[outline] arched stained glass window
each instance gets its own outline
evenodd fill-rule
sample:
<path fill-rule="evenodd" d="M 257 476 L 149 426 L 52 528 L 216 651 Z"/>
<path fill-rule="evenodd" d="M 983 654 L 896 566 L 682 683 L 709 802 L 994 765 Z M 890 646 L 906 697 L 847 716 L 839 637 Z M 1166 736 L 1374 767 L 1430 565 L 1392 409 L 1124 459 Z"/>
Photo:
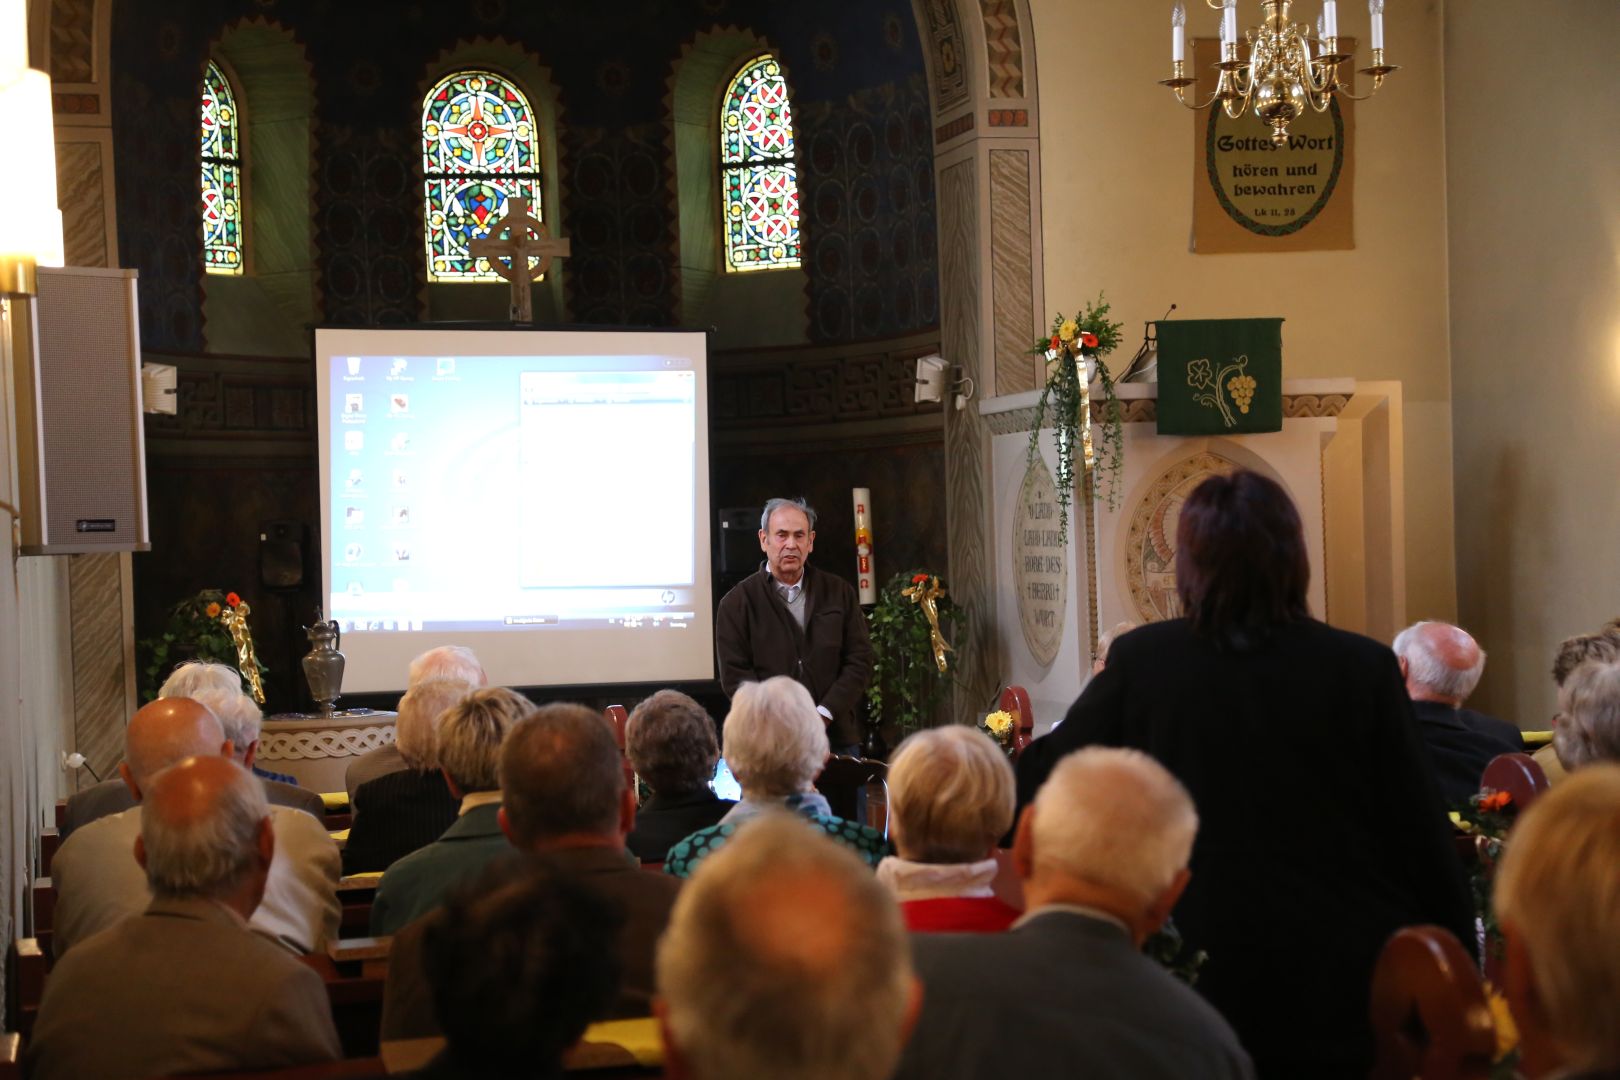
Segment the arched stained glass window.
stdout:
<path fill-rule="evenodd" d="M 239 118 L 232 89 L 220 68 L 210 60 L 205 69 L 200 112 L 201 167 L 201 190 L 205 271 L 217 274 L 241 274 L 243 266 L 243 244 Z"/>
<path fill-rule="evenodd" d="M 777 60 L 767 53 L 746 62 L 731 81 L 722 100 L 720 121 L 722 210 L 727 268 L 736 272 L 800 266 L 799 214 L 792 117 L 786 83 Z"/>
<path fill-rule="evenodd" d="M 542 219 L 539 134 L 529 100 L 504 77 L 485 71 L 460 71 L 445 77 L 427 94 L 422 119 L 426 255 L 429 281 L 502 281 L 484 259 L 469 255 L 468 241 L 488 235 L 492 223 L 505 216 L 507 200 L 515 195 L 528 198 L 530 215 Z"/>

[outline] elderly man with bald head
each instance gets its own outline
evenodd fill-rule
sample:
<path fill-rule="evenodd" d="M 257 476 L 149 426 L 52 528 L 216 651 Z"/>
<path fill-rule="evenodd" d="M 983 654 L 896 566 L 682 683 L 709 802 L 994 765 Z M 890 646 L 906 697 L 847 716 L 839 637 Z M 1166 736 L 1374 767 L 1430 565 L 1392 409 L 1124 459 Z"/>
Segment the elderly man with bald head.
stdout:
<path fill-rule="evenodd" d="M 233 757 L 233 747 L 211 710 L 190 698 L 164 698 L 143 707 L 132 718 L 125 732 L 125 761 L 119 768 L 138 805 L 81 827 L 63 843 L 51 865 L 58 896 L 53 935 L 54 951 L 59 957 L 82 940 L 146 908 L 150 900 L 146 879 L 134 857 L 135 841 L 141 832 L 143 812 L 140 801 L 161 771 L 189 757 L 210 756 Z M 313 952 L 336 936 L 341 912 L 335 890 L 341 871 L 339 852 L 321 822 L 308 814 L 285 807 L 271 807 L 270 817 L 277 844 L 263 901 L 251 917 L 252 928 L 294 953 Z"/>
<path fill-rule="evenodd" d="M 1490 760 L 1501 754 L 1524 751 L 1519 729 L 1505 721 L 1462 707 L 1482 676 L 1486 655 L 1474 639 L 1459 627 L 1436 621 L 1421 621 L 1401 632 L 1392 644 L 1418 721 L 1419 734 L 1426 747 L 1442 796 L 1449 805 L 1460 805 L 1478 792 L 1482 773 Z"/>
<path fill-rule="evenodd" d="M 342 1054 L 319 975 L 249 929 L 248 921 L 264 898 L 278 853 L 276 834 L 262 784 L 215 748 L 143 777 L 145 794 L 130 858 L 144 874 L 152 895 L 150 906 L 83 941 L 51 974 L 28 1048 L 30 1075 L 36 1079 L 140 1077 L 289 1066 L 336 1059 Z M 193 710 L 190 721 L 171 724 L 164 738 L 141 747 L 157 756 L 136 760 L 143 771 L 173 748 L 218 737 Z"/>

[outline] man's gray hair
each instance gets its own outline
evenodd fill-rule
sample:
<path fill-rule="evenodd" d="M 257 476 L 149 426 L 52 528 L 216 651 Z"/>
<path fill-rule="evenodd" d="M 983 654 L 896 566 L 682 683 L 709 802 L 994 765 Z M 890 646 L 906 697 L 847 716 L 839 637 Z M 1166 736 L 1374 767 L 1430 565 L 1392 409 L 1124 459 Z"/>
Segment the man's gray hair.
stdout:
<path fill-rule="evenodd" d="M 208 661 L 188 661 L 177 666 L 161 686 L 157 694 L 157 698 L 186 697 L 202 700 L 198 695 L 204 691 L 243 693 L 243 680 L 239 672 L 229 665 Z"/>
<path fill-rule="evenodd" d="M 235 755 L 240 759 L 260 736 L 263 714 L 251 697 L 238 689 L 222 689 L 215 687 L 204 687 L 187 696 L 207 707 L 219 721 L 225 737 L 232 741 Z"/>
<path fill-rule="evenodd" d="M 909 944 L 895 900 L 853 853 L 786 813 L 767 813 L 743 825 L 725 846 L 704 860 L 679 895 L 657 953 L 657 989 L 666 1004 L 671 1041 L 698 1080 L 770 1077 L 774 1080 L 886 1080 L 898 1062 L 913 983 Z"/>
<path fill-rule="evenodd" d="M 817 515 L 813 507 L 802 497 L 790 498 L 773 497 L 766 502 L 761 515 L 760 530 L 768 533 L 771 516 L 778 510 L 785 508 L 796 510 L 804 514 L 807 520 L 809 531 L 815 531 Z"/>
<path fill-rule="evenodd" d="M 784 797 L 807 791 L 825 764 L 830 750 L 825 723 L 807 689 L 791 677 L 777 676 L 758 683 L 746 683 L 738 688 L 723 726 L 723 754 L 747 797 Z"/>
<path fill-rule="evenodd" d="M 1589 660 L 1580 664 L 1569 674 L 1559 692 L 1559 716 L 1554 728 L 1555 755 L 1566 770 L 1572 771 L 1598 761 L 1620 762 L 1620 660 Z"/>
<path fill-rule="evenodd" d="M 1005 753 L 987 734 L 964 725 L 953 724 L 914 733 L 904 740 L 892 758 L 887 776 L 893 839 L 902 858 L 925 863 L 968 863 L 984 860 L 1013 823 L 1015 800 L 1015 775 Z"/>
<path fill-rule="evenodd" d="M 497 687 L 475 691 L 460 700 L 440 718 L 437 736 L 437 762 L 463 794 L 499 790 L 499 765 L 502 745 L 511 729 L 521 720 L 534 712 L 535 706 L 521 695 L 509 689 Z"/>
<path fill-rule="evenodd" d="M 1564 1075 L 1595 1075 L 1620 1063 L 1620 1028 L 1613 1020 L 1620 1012 L 1620 834 L 1620 765 L 1596 764 L 1565 779 L 1525 810 L 1512 830 L 1494 878 L 1493 904 L 1501 925 L 1523 945 L 1543 1025 L 1563 1057 Z"/>
<path fill-rule="evenodd" d="M 438 766 L 437 735 L 439 723 L 446 712 L 473 692 L 476 687 L 459 678 L 428 678 L 413 684 L 401 698 L 397 707 L 398 715 L 395 727 L 397 750 L 409 765 L 418 770 L 428 770 Z"/>
<path fill-rule="evenodd" d="M 1424 620 L 1411 625 L 1396 636 L 1392 648 L 1396 656 L 1407 663 L 1408 677 L 1411 681 L 1439 696 L 1460 701 L 1466 699 L 1478 685 L 1485 666 L 1486 654 L 1482 648 L 1478 648 L 1478 656 L 1473 665 L 1465 669 L 1459 669 L 1449 666 L 1434 652 L 1423 630 L 1434 625 L 1461 632 L 1459 628 L 1434 620 Z"/>
<path fill-rule="evenodd" d="M 459 679 L 475 689 L 487 685 L 487 676 L 480 662 L 471 649 L 463 646 L 447 645 L 431 649 L 417 656 L 410 664 L 408 670 L 408 688 L 428 679 L 449 678 Z"/>
<path fill-rule="evenodd" d="M 146 875 L 152 893 L 156 899 L 212 898 L 224 895 L 239 885 L 257 856 L 260 825 L 271 814 L 262 783 L 243 767 L 232 765 L 237 773 L 218 795 L 208 813 L 177 815 L 174 821 L 165 813 L 166 799 L 148 796 L 141 809 L 141 833 L 146 855 Z M 160 789 L 169 770 L 165 770 L 154 779 L 154 790 Z"/>
<path fill-rule="evenodd" d="M 1091 747 L 1071 753 L 1059 762 L 1037 794 L 1034 803 L 1033 840 L 1035 869 L 1049 868 L 1082 880 L 1117 889 L 1145 904 L 1161 895 L 1188 864 L 1199 821 L 1192 800 L 1180 782 L 1149 755 L 1130 749 Z"/>
<path fill-rule="evenodd" d="M 524 846 L 567 835 L 618 836 L 620 809 L 626 783 L 621 758 L 606 717 L 579 704 L 555 703 L 540 708 L 516 725 L 501 753 L 500 778 L 503 806 L 515 839 Z"/>

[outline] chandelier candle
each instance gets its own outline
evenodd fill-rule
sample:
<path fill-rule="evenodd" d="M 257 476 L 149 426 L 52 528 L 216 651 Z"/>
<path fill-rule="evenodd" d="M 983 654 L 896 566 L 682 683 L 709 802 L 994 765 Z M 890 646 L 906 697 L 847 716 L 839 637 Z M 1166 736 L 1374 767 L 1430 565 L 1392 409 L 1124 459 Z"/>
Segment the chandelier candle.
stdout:
<path fill-rule="evenodd" d="M 1252 107 L 1255 115 L 1272 129 L 1271 141 L 1274 146 L 1288 145 L 1288 126 L 1308 108 L 1318 113 L 1327 112 L 1336 93 L 1358 101 L 1372 96 L 1396 67 L 1384 62 L 1383 12 L 1386 0 L 1370 0 L 1372 64 L 1358 72 L 1371 77 L 1372 89 L 1365 95 L 1351 94 L 1349 84 L 1340 80 L 1340 66 L 1352 58 L 1338 49 L 1337 0 L 1325 0 L 1313 34 L 1309 24 L 1295 24 L 1289 17 L 1294 0 L 1261 0 L 1261 24 L 1248 32 L 1246 58 L 1239 54 L 1236 0 L 1205 0 L 1209 7 L 1221 13 L 1221 56 L 1217 86 L 1205 101 L 1189 100 L 1186 88 L 1196 86 L 1197 79 L 1187 74 L 1183 33 L 1186 14 L 1179 0 L 1172 12 L 1173 33 L 1172 78 L 1160 82 L 1173 90 L 1182 105 L 1199 111 L 1218 103 L 1229 119 L 1237 120 Z"/>

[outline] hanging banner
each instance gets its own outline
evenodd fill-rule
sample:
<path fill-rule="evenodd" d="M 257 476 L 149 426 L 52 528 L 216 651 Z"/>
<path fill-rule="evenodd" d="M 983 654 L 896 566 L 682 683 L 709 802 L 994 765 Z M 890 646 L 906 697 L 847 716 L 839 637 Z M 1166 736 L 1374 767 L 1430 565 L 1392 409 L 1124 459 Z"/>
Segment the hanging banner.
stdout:
<path fill-rule="evenodd" d="M 1158 380 L 1157 433 L 1163 435 L 1229 435 L 1280 431 L 1282 427 L 1281 364 L 1281 318 L 1274 318 L 1202 320 L 1166 320 L 1155 323 L 1158 343 Z"/>
<path fill-rule="evenodd" d="M 1353 102 L 1337 94 L 1326 112 L 1318 113 L 1308 107 L 1290 124 L 1288 142 L 1280 147 L 1271 143 L 1271 129 L 1249 110 L 1237 120 L 1229 119 L 1218 105 L 1193 114 L 1194 144 L 1194 193 L 1192 249 L 1196 254 L 1353 249 Z M 1219 40 L 1198 38 L 1192 49 L 1199 101 L 1214 90 L 1217 73 L 1211 66 L 1219 60 Z M 1352 52 L 1354 39 L 1341 38 L 1343 50 Z M 1350 62 L 1340 66 L 1341 78 L 1349 78 Z"/>

